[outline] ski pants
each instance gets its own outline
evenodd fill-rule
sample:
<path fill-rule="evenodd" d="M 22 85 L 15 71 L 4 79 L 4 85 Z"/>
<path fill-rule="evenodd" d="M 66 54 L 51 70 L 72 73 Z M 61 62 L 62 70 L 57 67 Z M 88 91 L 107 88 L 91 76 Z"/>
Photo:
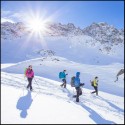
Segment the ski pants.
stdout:
<path fill-rule="evenodd" d="M 63 83 L 63 84 L 60 85 L 65 87 L 63 88 L 66 88 L 66 79 L 62 79 Z"/>
<path fill-rule="evenodd" d="M 31 87 L 30 88 L 31 91 L 32 89 L 32 79 L 34 78 L 26 78 L 28 79 L 28 83 L 27 88 Z"/>
<path fill-rule="evenodd" d="M 98 87 L 97 86 L 93 86 L 95 90 L 96 91 L 91 92 L 93 93 L 97 93 L 95 94 L 98 95 Z"/>
<path fill-rule="evenodd" d="M 79 96 L 82 95 L 82 91 L 80 87 L 75 87 L 77 95 L 76 96 L 76 101 L 79 102 Z"/>

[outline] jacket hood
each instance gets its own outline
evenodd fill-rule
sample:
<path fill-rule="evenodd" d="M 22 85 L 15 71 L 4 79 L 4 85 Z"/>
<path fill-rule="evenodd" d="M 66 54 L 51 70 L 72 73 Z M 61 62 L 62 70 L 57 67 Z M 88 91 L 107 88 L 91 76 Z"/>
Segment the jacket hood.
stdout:
<path fill-rule="evenodd" d="M 80 72 L 77 72 L 76 75 L 76 77 L 79 77 L 80 76 Z"/>

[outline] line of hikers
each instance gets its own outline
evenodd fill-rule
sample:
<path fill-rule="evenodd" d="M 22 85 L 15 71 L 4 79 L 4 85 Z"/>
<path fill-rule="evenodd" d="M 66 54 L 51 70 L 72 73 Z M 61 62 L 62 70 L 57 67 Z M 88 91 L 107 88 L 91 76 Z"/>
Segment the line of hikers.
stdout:
<path fill-rule="evenodd" d="M 72 96 L 76 98 L 76 102 L 79 102 L 79 96 L 82 95 L 82 89 L 80 87 L 85 85 L 85 84 L 80 82 L 80 72 L 77 72 L 75 77 L 74 75 L 71 79 L 71 84 L 70 82 L 71 86 L 71 87 L 75 87 L 76 91 L 76 95 Z M 29 87 L 32 92 L 32 80 L 34 77 L 34 72 L 32 68 L 32 65 L 29 65 L 29 67 L 25 69 L 25 78 L 26 76 L 28 81 L 27 90 Z M 63 71 L 59 73 L 59 77 L 62 81 L 63 83 L 59 86 L 66 88 L 67 81 L 66 80 L 66 76 L 69 74 L 66 74 L 66 70 L 63 70 Z M 97 96 L 98 94 L 98 77 L 96 76 L 93 81 L 90 80 L 92 86 L 94 87 L 95 91 L 91 92 L 91 94 L 96 93 Z"/>
<path fill-rule="evenodd" d="M 79 96 L 82 95 L 82 89 L 80 87 L 85 85 L 85 83 L 81 83 L 80 80 L 80 72 L 76 72 L 76 76 L 71 77 L 71 83 L 70 81 L 71 87 L 75 87 L 76 91 L 76 95 L 72 96 L 76 98 L 76 102 L 79 102 Z M 64 71 L 59 73 L 59 77 L 62 81 L 64 83 L 59 86 L 66 88 L 66 82 L 67 84 L 66 80 L 66 76 L 69 74 L 66 74 L 66 70 L 62 70 Z M 96 76 L 92 82 L 90 79 L 91 85 L 92 86 L 93 86 L 95 90 L 96 91 L 91 92 L 91 94 L 96 93 L 97 96 L 98 94 L 98 77 Z"/>

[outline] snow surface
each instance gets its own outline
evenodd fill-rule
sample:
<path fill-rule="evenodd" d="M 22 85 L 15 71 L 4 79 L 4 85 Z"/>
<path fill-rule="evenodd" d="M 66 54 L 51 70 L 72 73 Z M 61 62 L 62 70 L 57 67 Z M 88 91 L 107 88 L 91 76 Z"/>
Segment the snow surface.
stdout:
<path fill-rule="evenodd" d="M 62 124 L 60 123 L 69 124 L 73 123 L 76 124 L 116 124 L 123 124 L 124 122 L 124 98 L 119 96 L 117 96 L 103 92 L 99 91 L 99 96 L 89 94 L 93 90 L 91 90 L 84 88 L 82 88 L 83 92 L 83 94 L 80 98 L 80 102 L 76 103 L 74 98 L 72 98 L 72 95 L 75 94 L 75 89 L 70 87 L 70 85 L 67 85 L 67 90 L 64 89 L 60 87 L 60 82 L 55 81 L 51 80 L 41 77 L 36 76 L 34 81 L 33 79 L 33 84 L 34 92 L 29 92 L 29 91 L 25 89 L 27 82 L 25 78 L 24 79 L 22 74 L 13 74 L 2 72 L 1 91 L 1 123 L 4 124 L 6 123 L 11 124 L 40 124 L 38 123 L 44 124 L 48 123 L 55 124 Z M 35 81 L 35 79 L 37 81 L 37 85 Z"/>
<path fill-rule="evenodd" d="M 84 86 L 89 89 L 93 89 L 92 88 L 90 84 L 90 80 L 91 80 L 96 76 L 100 77 L 99 78 L 99 90 L 113 94 L 124 97 L 124 80 L 123 75 L 119 76 L 119 81 L 115 82 L 114 81 L 116 80 L 116 76 L 119 70 L 120 69 L 124 67 L 124 65 L 119 63 L 115 63 L 108 65 L 93 65 L 77 63 L 61 57 L 53 56 L 54 57 L 49 57 L 45 59 L 42 58 L 38 58 L 21 62 L 18 63 L 12 66 L 2 69 L 2 71 L 10 73 L 23 74 L 26 67 L 27 67 L 31 64 L 35 73 L 35 75 L 50 79 L 55 80 L 60 82 L 58 75 L 61 70 L 62 72 L 65 68 L 66 69 L 68 74 L 67 79 L 67 83 L 70 84 L 71 77 L 75 75 L 78 70 L 81 74 L 81 82 L 83 82 L 87 85 Z M 54 59 L 58 59 L 60 61 L 58 61 Z"/>
<path fill-rule="evenodd" d="M 1 110 L 2 108 L 1 115 L 1 122 L 2 124 L 6 123 L 11 124 L 40 124 L 38 123 L 44 124 L 48 123 L 55 124 L 62 124 L 60 123 L 69 124 L 73 123 L 76 124 L 123 124 L 124 122 L 124 85 L 123 76 L 120 76 L 118 82 L 114 83 L 115 75 L 117 70 L 123 65 L 118 63 L 110 65 L 102 66 L 88 65 L 71 62 L 64 58 L 58 58 L 62 61 L 51 61 L 48 57 L 47 60 L 43 61 L 42 65 L 40 65 L 40 59 L 35 59 L 22 62 L 15 64 L 4 64 L 0 66 L 2 66 L 1 79 Z M 78 103 L 75 102 L 75 98 L 72 98 L 73 95 L 76 94 L 75 88 L 73 88 L 67 83 L 67 89 L 64 89 L 59 86 L 62 84 L 60 81 L 54 81 L 58 78 L 58 72 L 66 68 L 69 74 L 67 78 L 69 80 L 73 74 L 74 75 L 76 71 L 81 71 L 81 82 L 85 82 L 85 86 L 82 89 L 84 94 L 80 98 L 80 102 Z M 33 86 L 34 92 L 30 92 L 26 89 L 27 81 L 23 74 L 25 68 L 28 64 L 32 64 L 35 72 L 35 78 L 33 81 Z M 93 78 L 95 74 L 99 76 L 99 96 L 89 94 L 93 91 L 93 89 L 90 84 L 89 80 Z M 47 75 L 51 78 L 55 79 L 55 80 L 49 79 L 48 80 Z M 106 83 L 106 79 L 111 82 Z M 60 65 L 63 66 L 61 70 Z M 41 76 L 37 76 L 37 72 L 39 75 Z"/>

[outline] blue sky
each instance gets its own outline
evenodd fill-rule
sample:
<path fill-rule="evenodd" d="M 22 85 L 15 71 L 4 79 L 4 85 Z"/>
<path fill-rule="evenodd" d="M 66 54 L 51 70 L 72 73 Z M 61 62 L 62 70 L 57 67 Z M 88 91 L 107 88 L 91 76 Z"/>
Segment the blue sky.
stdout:
<path fill-rule="evenodd" d="M 43 14 L 45 19 L 46 18 L 51 17 L 51 20 L 54 22 L 59 22 L 63 24 L 72 23 L 77 27 L 83 28 L 90 25 L 94 22 L 105 22 L 109 24 L 114 26 L 119 29 L 124 28 L 124 2 L 122 1 L 96 1 L 98 2 L 94 1 L 4 1 L 6 2 L 2 2 L 2 8 L 1 6 L 2 14 L 2 20 L 10 20 L 16 22 L 21 21 L 22 18 L 21 14 L 24 13 L 31 13 L 31 12 L 35 14 L 36 13 L 39 11 L 42 16 Z M 24 18 L 26 17 L 24 16 L 22 17 Z"/>

